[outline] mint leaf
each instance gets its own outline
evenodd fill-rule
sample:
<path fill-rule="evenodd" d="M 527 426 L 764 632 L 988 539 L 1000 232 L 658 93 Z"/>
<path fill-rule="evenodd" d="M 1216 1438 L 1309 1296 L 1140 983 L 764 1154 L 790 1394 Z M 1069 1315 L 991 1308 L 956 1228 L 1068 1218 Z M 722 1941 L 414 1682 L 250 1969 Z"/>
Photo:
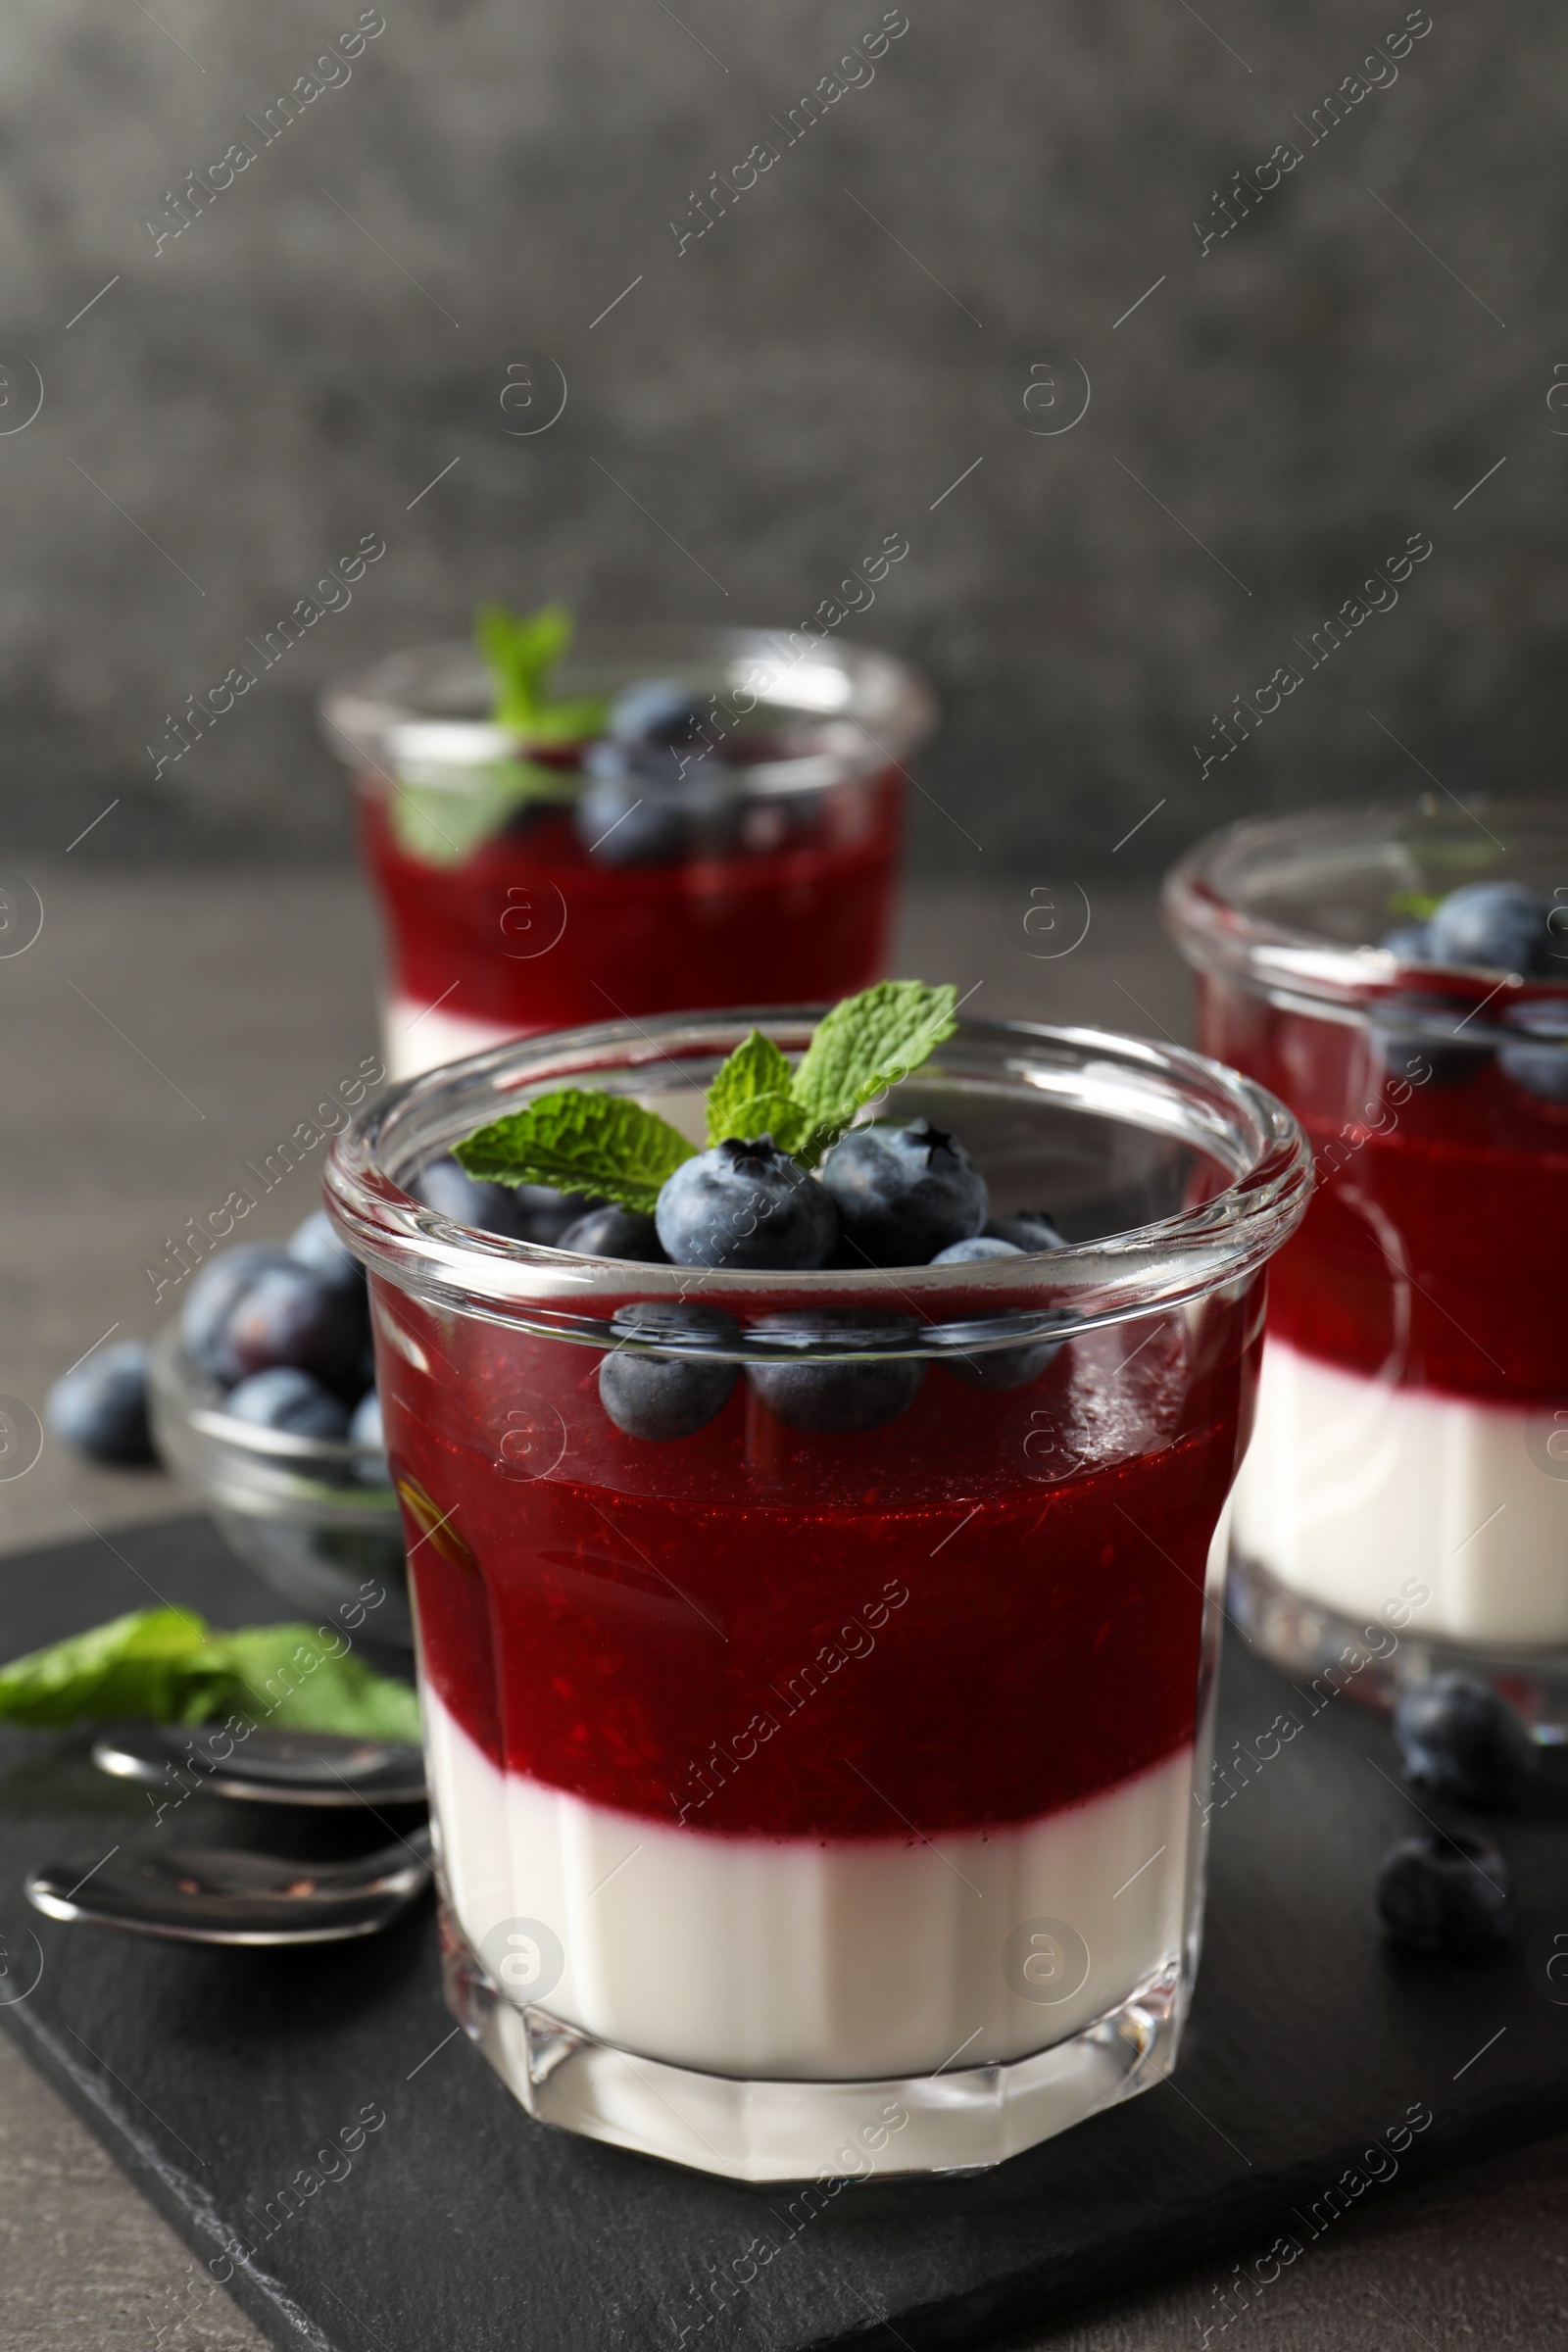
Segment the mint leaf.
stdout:
<path fill-rule="evenodd" d="M 710 1082 L 707 1094 L 708 1142 L 710 1148 L 730 1138 L 749 1141 L 769 1133 L 780 1150 L 790 1152 L 804 1139 L 808 1124 L 791 1093 L 795 1073 L 785 1054 L 756 1029 L 730 1054 Z"/>
<path fill-rule="evenodd" d="M 571 741 L 595 733 L 603 723 L 607 704 L 605 697 L 582 697 L 561 702 L 552 701 L 548 690 L 551 675 L 569 645 L 573 631 L 572 616 L 564 607 L 547 606 L 531 615 L 519 615 L 499 605 L 481 609 L 475 618 L 475 642 L 491 672 L 495 692 L 494 722 L 540 743 Z"/>
<path fill-rule="evenodd" d="M 251 1628 L 231 1635 L 213 1631 L 194 1613 L 168 1608 L 133 1612 L 22 1657 L 0 1669 L 0 1720 L 46 1729 L 127 1716 L 192 1725 L 238 1713 L 255 1724 L 418 1740 L 417 1701 L 409 1687 L 377 1674 L 348 1650 L 336 1655 L 309 1624 Z"/>
<path fill-rule="evenodd" d="M 479 1180 L 511 1184 L 537 1183 L 603 1196 L 632 1209 L 651 1214 L 664 1180 L 694 1152 L 694 1147 L 664 1120 L 624 1097 L 567 1088 L 540 1098 L 526 1107 L 491 1123 L 454 1148 L 454 1155 L 468 1174 Z"/>
<path fill-rule="evenodd" d="M 395 786 L 389 805 L 392 830 L 400 850 L 426 864 L 447 868 L 461 863 L 510 819 L 515 809 L 530 800 L 570 798 L 575 779 L 561 771 L 523 760 L 508 760 L 443 770 L 449 781 L 438 784 L 421 781 L 421 771 L 406 767 Z"/>
<path fill-rule="evenodd" d="M 818 1025 L 793 1078 L 792 1094 L 811 1134 L 800 1156 L 813 1166 L 836 1135 L 867 1102 L 920 1065 L 956 1028 L 956 990 L 949 984 L 934 989 L 918 981 L 885 981 L 836 1005 Z"/>

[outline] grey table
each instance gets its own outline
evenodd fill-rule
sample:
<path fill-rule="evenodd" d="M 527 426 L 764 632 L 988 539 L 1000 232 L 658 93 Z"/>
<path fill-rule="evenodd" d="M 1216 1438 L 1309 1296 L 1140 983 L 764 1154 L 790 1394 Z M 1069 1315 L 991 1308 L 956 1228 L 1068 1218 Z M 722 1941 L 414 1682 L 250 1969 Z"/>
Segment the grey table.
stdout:
<path fill-rule="evenodd" d="M 146 1275 L 184 1221 L 223 1200 L 243 1160 L 265 1152 L 307 1115 L 318 1095 L 376 1050 L 373 930 L 356 883 L 337 873 L 188 874 L 120 879 L 63 869 L 31 873 L 46 912 L 36 945 L 0 964 L 0 1391 L 41 1405 L 50 1380 L 107 1332 L 147 1337 L 160 1319 Z M 1356 2352 L 1394 2342 L 1534 2352 L 1568 2335 L 1568 2137 L 1493 2161 L 1360 2214 L 1236 2323 L 1278 2352 Z M 0 2285 L 9 2352 L 261 2352 L 262 2341 L 11 2045 L 0 2038 Z M 916 890 L 908 901 L 897 968 L 975 989 L 974 1010 L 1187 1035 L 1186 980 L 1162 939 L 1151 896 L 1054 885 L 1050 874 L 1021 873 L 990 892 Z M 50 1444 L 28 1476 L 0 1486 L 0 1544 L 7 1549 L 170 1512 L 179 1501 L 163 1476 L 94 1472 Z M 1066 2352 L 1185 2352 L 1214 2325 L 1224 2270 L 1204 2271 L 1028 2339 Z M 262 1239 L 283 1236 L 316 1202 L 309 1161 L 265 1201 L 254 1222 Z"/>

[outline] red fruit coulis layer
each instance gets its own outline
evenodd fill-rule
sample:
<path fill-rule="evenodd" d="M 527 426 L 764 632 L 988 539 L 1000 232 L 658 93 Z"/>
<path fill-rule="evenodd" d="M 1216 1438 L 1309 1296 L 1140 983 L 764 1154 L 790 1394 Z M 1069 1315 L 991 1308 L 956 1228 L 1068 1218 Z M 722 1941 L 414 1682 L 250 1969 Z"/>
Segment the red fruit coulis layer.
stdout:
<path fill-rule="evenodd" d="M 406 1505 L 424 1676 L 448 1710 L 498 1767 L 665 1825 L 771 1838 L 900 1838 L 1023 1823 L 1076 1804 L 1181 1751 L 1196 1733 L 1206 1551 L 1249 1428 L 1261 1316 L 1260 1283 L 1191 1311 L 1072 1342 L 1028 1389 L 990 1396 L 932 1368 L 911 1409 L 879 1432 L 808 1437 L 778 1424 L 740 1383 L 715 1421 L 689 1439 L 658 1446 L 624 1437 L 599 1406 L 596 1352 L 435 1312 L 378 1283 L 378 1356 L 389 1447 Z"/>
<path fill-rule="evenodd" d="M 1532 1095 L 1508 1079 L 1491 1054 L 1476 1053 L 1459 1081 L 1412 1083 L 1386 1071 L 1369 1029 L 1282 1009 L 1209 975 L 1199 980 L 1200 1044 L 1205 1052 L 1242 1069 L 1283 1099 L 1299 1118 L 1314 1148 L 1318 1185 L 1301 1227 L 1271 1263 L 1270 1333 L 1338 1367 L 1403 1387 L 1529 1408 L 1568 1396 L 1568 1367 L 1557 1305 L 1568 1293 L 1568 1109 Z"/>
<path fill-rule="evenodd" d="M 829 1001 L 865 987 L 885 970 L 893 877 L 901 839 L 902 779 L 891 769 L 870 785 L 825 793 L 815 820 L 790 828 L 778 843 L 673 862 L 616 866 L 586 852 L 567 809 L 550 808 L 520 830 L 498 833 L 450 869 L 424 863 L 400 850 L 373 780 L 358 795 L 363 853 L 386 911 L 394 988 L 409 1000 L 522 1034 L 614 1017 L 766 1000 L 777 1003 Z M 753 818 L 765 827 L 773 818 L 761 804 Z"/>

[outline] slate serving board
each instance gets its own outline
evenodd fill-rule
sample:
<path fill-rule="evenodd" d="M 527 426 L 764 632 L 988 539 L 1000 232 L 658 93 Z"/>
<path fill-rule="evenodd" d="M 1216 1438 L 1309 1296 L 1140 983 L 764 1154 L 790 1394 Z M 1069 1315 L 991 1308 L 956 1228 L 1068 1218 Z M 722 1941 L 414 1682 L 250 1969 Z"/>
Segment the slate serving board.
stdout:
<path fill-rule="evenodd" d="M 439 2346 L 796 2352 L 811 2347 L 962 2347 L 1199 2262 L 1261 2257 L 1283 2233 L 1310 2252 L 1343 2216 L 1444 2165 L 1561 2128 L 1568 2083 L 1568 2016 L 1544 1971 L 1553 1932 L 1568 1937 L 1568 1800 L 1549 1776 L 1498 1834 L 1515 1871 L 1521 1921 L 1510 1947 L 1479 1965 L 1425 1963 L 1387 1951 L 1371 1921 L 1370 1879 L 1385 1844 L 1416 1824 L 1386 1728 L 1343 1696 L 1318 1711 L 1232 1637 L 1222 1679 L 1220 1756 L 1241 1745 L 1255 1760 L 1216 1785 L 1207 1951 L 1178 2078 L 989 2174 L 961 2180 L 851 2184 L 829 2199 L 737 2186 L 534 2127 L 462 2037 L 439 2000 L 433 1918 L 425 1908 L 382 1939 L 293 1956 L 184 1950 L 50 1923 L 29 1911 L 20 1889 L 30 1861 L 152 1835 L 266 1842 L 277 1816 L 196 1797 L 155 1832 L 146 1795 L 96 1774 L 83 1736 L 0 1731 L 0 2019 L 194 2250 L 188 2304 L 170 2308 L 170 2332 L 219 2276 L 276 2344 L 327 2352 L 421 2352 Z M 184 1519 L 0 1560 L 0 1653 L 6 1656 L 161 1594 L 227 1625 L 277 1617 L 276 1599 L 228 1555 L 205 1520 Z M 336 1823 L 309 1833 L 329 1841 L 382 1842 L 377 1824 Z M 1302 1723 L 1287 1745 L 1267 1735 L 1283 1709 Z M 284 2198 L 303 2169 L 342 2177 Z M 1404 2145 L 1396 2127 L 1412 2113 L 1433 2119 Z M 301 1851 L 297 1816 L 279 1846 Z"/>

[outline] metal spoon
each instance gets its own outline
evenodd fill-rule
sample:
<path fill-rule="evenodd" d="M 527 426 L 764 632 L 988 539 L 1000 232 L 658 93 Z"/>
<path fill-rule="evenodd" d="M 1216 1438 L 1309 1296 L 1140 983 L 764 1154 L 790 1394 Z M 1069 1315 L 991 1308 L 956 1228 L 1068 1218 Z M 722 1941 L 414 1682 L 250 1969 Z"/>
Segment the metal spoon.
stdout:
<path fill-rule="evenodd" d="M 256 1852 L 219 1849 L 138 1849 L 113 1854 L 95 1867 L 90 1859 L 48 1864 L 30 1871 L 24 1884 L 28 1901 L 51 1918 L 188 1942 L 257 1946 L 330 1942 L 375 1934 L 392 1923 L 428 1886 L 433 1870 L 429 1832 L 420 1828 L 406 1841 L 346 1862 L 304 1861 Z"/>
<path fill-rule="evenodd" d="M 410 1743 L 259 1728 L 239 1741 L 222 1726 L 179 1727 L 135 1721 L 99 1736 L 92 1748 L 93 1761 L 107 1774 L 184 1795 L 195 1779 L 206 1792 L 234 1799 L 310 1807 L 343 1807 L 360 1803 L 406 1804 L 426 1802 L 424 1764 L 419 1748 Z"/>

